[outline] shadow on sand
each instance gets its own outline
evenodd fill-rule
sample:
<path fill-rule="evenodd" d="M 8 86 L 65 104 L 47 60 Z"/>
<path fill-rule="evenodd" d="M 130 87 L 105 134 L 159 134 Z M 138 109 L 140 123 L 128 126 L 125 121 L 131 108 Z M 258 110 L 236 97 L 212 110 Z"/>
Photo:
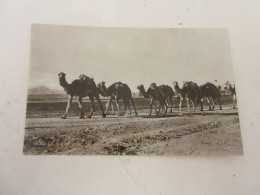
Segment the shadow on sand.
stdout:
<path fill-rule="evenodd" d="M 223 115 L 221 116 L 230 115 L 238 115 L 238 112 L 233 112 L 225 113 L 221 113 L 217 112 L 219 113 L 215 112 L 217 113 L 211 112 L 204 112 L 204 115 Z M 201 113 L 194 113 L 194 115 L 201 115 Z"/>
<path fill-rule="evenodd" d="M 183 115 L 179 115 L 179 113 L 170 113 L 165 116 L 159 115 L 154 115 L 150 116 L 146 115 L 141 115 L 138 117 L 147 118 L 161 118 L 178 117 L 183 117 L 192 116 L 191 114 L 190 116 L 188 112 L 184 112 L 184 113 L 181 114 Z M 238 112 L 233 112 L 223 113 L 211 111 L 211 112 L 204 111 L 204 115 L 203 116 L 208 116 L 213 115 L 218 116 L 216 115 L 226 116 L 231 115 L 238 116 Z M 202 116 L 202 115 L 201 112 L 197 112 L 192 115 L 195 115 Z"/>

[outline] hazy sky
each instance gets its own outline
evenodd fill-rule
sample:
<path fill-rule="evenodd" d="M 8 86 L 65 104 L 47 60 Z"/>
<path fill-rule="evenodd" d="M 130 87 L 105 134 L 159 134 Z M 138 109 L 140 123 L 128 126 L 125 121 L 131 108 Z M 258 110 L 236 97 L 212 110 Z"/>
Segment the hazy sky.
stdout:
<path fill-rule="evenodd" d="M 208 81 L 214 82 L 216 79 L 220 85 L 228 80 L 233 82 L 233 75 L 228 34 L 228 30 L 224 28 L 196 29 L 184 29 L 178 28 L 174 29 L 158 28 L 116 28 L 84 27 L 48 25 L 32 24 L 31 50 L 30 71 L 30 78 L 29 87 L 45 86 L 54 89 L 62 89 L 59 85 L 57 73 L 62 72 L 66 73 L 68 83 L 78 78 L 81 73 L 94 77 L 96 84 L 104 80 L 108 86 L 114 82 L 121 81 L 128 84 L 133 92 L 137 91 L 136 86 L 143 83 L 147 88 L 150 83 L 154 82 L 158 84 L 167 84 L 172 86 L 172 81 L 179 81 L 181 85 L 183 81 L 193 81 L 202 84 Z"/>

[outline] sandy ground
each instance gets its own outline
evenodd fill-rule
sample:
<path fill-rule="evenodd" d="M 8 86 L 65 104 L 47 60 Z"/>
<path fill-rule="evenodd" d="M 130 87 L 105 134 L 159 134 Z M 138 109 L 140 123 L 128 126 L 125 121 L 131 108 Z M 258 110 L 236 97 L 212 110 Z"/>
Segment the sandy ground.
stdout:
<path fill-rule="evenodd" d="M 167 117 L 147 117 L 147 114 L 140 114 L 139 117 L 129 116 L 120 117 L 116 116 L 108 116 L 104 119 L 99 116 L 96 116 L 90 119 L 80 119 L 77 117 L 71 117 L 65 120 L 58 118 L 30 118 L 26 119 L 25 137 L 24 144 L 24 154 L 47 154 L 70 155 L 145 155 L 239 155 L 243 154 L 241 137 L 238 114 L 238 110 L 230 107 L 226 107 L 222 110 L 206 111 L 204 116 L 196 112 L 194 116 L 186 116 L 188 115 L 179 116 L 177 112 L 173 113 L 169 113 Z"/>

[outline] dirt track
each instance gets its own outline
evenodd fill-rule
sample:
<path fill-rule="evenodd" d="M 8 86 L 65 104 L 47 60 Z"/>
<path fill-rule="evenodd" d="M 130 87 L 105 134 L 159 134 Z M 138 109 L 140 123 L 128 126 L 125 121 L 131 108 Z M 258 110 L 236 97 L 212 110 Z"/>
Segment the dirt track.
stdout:
<path fill-rule="evenodd" d="M 179 117 L 177 113 L 169 113 L 168 117 L 162 118 L 154 117 L 148 118 L 146 113 L 138 117 L 130 116 L 121 117 L 115 116 L 108 116 L 106 119 L 96 116 L 90 119 L 79 119 L 75 117 L 64 120 L 57 118 L 30 118 L 26 119 L 26 127 L 24 145 L 24 154 L 68 154 L 79 155 L 83 154 L 96 155 L 127 155 L 193 155 L 239 155 L 243 154 L 238 114 L 237 110 L 225 106 L 224 110 L 206 111 L 204 117 L 197 113 L 193 117 L 185 115 Z"/>

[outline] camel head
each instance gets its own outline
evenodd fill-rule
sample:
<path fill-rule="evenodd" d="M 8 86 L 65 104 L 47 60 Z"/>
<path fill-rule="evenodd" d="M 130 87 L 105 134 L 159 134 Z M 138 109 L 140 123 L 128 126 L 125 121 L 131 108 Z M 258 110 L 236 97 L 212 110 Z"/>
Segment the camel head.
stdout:
<path fill-rule="evenodd" d="M 183 86 L 189 82 L 187 81 L 183 81 Z"/>
<path fill-rule="evenodd" d="M 108 92 L 107 91 L 107 87 L 106 89 L 105 82 L 103 81 L 98 84 L 97 85 L 98 90 L 99 88 L 99 93 L 103 96 L 107 96 Z"/>
<path fill-rule="evenodd" d="M 65 73 L 61 72 L 58 74 L 59 79 L 64 79 L 66 75 Z"/>
<path fill-rule="evenodd" d="M 151 89 L 155 89 L 157 87 L 156 83 L 152 83 L 152 85 L 151 83 L 149 88 Z"/>
<path fill-rule="evenodd" d="M 105 87 L 106 89 L 105 82 L 103 81 L 99 83 L 98 82 L 97 86 L 100 90 L 104 89 Z"/>
<path fill-rule="evenodd" d="M 180 88 L 177 81 L 174 81 L 173 84 L 173 88 L 176 93 L 179 89 L 180 91 Z"/>
<path fill-rule="evenodd" d="M 137 86 L 137 89 L 142 90 L 144 90 L 144 85 L 140 84 L 142 85 Z"/>
<path fill-rule="evenodd" d="M 176 86 L 178 86 L 178 82 L 176 81 L 174 81 L 173 84 L 174 88 Z"/>

